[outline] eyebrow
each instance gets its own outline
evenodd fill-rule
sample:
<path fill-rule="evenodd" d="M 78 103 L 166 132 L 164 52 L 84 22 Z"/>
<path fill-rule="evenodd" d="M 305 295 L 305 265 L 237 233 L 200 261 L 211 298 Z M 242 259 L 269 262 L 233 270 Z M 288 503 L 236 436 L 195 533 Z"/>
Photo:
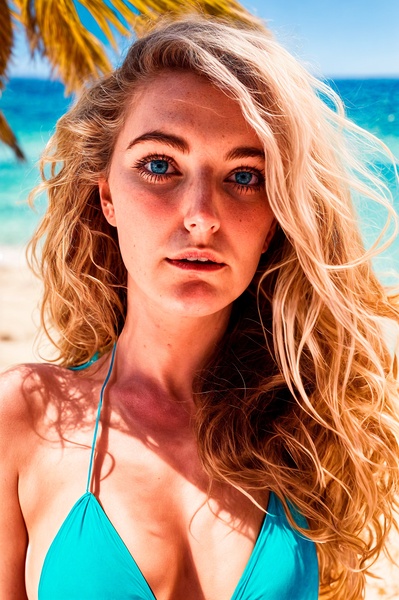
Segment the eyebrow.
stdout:
<path fill-rule="evenodd" d="M 184 138 L 158 130 L 154 130 L 146 133 L 134 139 L 128 144 L 127 149 L 128 150 L 138 144 L 150 141 L 160 142 L 177 149 L 183 153 L 188 153 L 190 149 L 189 145 Z M 232 160 L 244 158 L 249 158 L 253 157 L 258 158 L 265 159 L 265 154 L 263 150 L 257 147 L 245 146 L 241 146 L 233 149 L 226 154 L 225 160 Z"/>
<path fill-rule="evenodd" d="M 249 158 L 253 157 L 258 158 L 265 159 L 265 152 L 261 149 L 256 147 L 252 147 L 242 146 L 243 147 L 238 147 L 232 150 L 225 155 L 225 160 L 231 160 L 245 158 Z"/>
<path fill-rule="evenodd" d="M 144 134 L 136 138 L 129 143 L 127 150 L 140 143 L 148 141 L 152 141 L 161 142 L 167 145 L 177 149 L 184 153 L 189 152 L 189 146 L 187 142 L 182 138 L 178 136 L 170 134 L 165 133 L 161 131 L 155 130 Z"/>

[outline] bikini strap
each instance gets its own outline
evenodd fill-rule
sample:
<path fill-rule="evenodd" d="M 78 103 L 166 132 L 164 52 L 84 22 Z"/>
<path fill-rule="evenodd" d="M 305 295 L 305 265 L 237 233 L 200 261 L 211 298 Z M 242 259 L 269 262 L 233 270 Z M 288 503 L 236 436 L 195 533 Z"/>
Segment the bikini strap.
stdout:
<path fill-rule="evenodd" d="M 93 356 L 93 357 L 83 364 L 75 366 L 72 366 L 68 367 L 69 370 L 76 371 L 84 370 L 90 366 L 99 359 L 100 355 L 101 354 L 97 351 Z"/>
<path fill-rule="evenodd" d="M 100 394 L 95 425 L 92 444 L 88 474 L 86 490 L 88 494 L 90 486 L 95 452 L 95 450 L 100 418 L 104 395 L 105 390 L 109 380 L 112 373 L 115 358 L 116 348 L 116 343 L 115 343 L 112 350 L 110 363 L 109 368 L 101 389 Z"/>

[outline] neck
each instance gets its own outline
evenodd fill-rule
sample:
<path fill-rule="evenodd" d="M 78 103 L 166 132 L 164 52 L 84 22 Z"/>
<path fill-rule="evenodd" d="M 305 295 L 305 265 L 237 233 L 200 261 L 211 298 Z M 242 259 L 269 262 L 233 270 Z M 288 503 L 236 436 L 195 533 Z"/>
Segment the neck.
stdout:
<path fill-rule="evenodd" d="M 118 350 L 117 369 L 119 382 L 139 377 L 153 382 L 163 392 L 172 397 L 191 398 L 194 376 L 206 363 L 214 352 L 216 345 L 225 332 L 231 312 L 231 306 L 214 314 L 201 317 L 187 317 L 163 312 L 148 303 L 129 306 L 126 322 L 118 342 Z"/>

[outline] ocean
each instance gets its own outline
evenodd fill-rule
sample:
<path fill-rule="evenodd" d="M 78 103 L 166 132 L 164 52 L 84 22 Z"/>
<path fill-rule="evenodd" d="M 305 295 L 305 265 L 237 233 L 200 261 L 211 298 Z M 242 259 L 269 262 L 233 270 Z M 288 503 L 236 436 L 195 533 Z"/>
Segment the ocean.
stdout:
<path fill-rule="evenodd" d="M 26 162 L 18 163 L 10 149 L 0 143 L 0 258 L 6 256 L 8 251 L 25 245 L 45 208 L 45 198 L 41 200 L 34 212 L 26 203 L 28 193 L 39 181 L 37 165 L 40 154 L 53 131 L 57 120 L 65 111 L 73 100 L 64 96 L 64 87 L 58 82 L 35 79 L 11 79 L 0 100 L 0 110 L 3 110 L 18 139 L 26 155 Z M 352 80 L 335 80 L 329 83 L 340 94 L 346 105 L 348 116 L 359 125 L 379 137 L 399 159 L 399 79 L 356 79 Z M 378 207 L 360 206 L 360 217 L 366 245 L 370 245 L 376 238 L 386 219 L 385 212 Z M 384 281 L 391 281 L 390 271 L 394 270 L 399 273 L 399 238 L 383 255 L 377 259 L 375 266 Z M 387 164 L 377 164 L 376 168 L 386 179 L 389 185 L 393 185 L 394 174 Z M 396 189 L 395 206 L 399 214 L 399 195 Z"/>

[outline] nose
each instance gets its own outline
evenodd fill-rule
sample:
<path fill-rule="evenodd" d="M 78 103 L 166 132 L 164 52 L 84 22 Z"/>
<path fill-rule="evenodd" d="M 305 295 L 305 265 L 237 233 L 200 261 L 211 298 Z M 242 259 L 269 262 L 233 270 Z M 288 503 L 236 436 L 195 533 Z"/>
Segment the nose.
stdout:
<path fill-rule="evenodd" d="M 185 196 L 184 226 L 191 234 L 195 235 L 214 234 L 220 227 L 220 219 L 216 204 L 216 197 L 217 193 L 213 186 L 205 181 L 197 182 L 192 184 L 186 192 Z"/>

